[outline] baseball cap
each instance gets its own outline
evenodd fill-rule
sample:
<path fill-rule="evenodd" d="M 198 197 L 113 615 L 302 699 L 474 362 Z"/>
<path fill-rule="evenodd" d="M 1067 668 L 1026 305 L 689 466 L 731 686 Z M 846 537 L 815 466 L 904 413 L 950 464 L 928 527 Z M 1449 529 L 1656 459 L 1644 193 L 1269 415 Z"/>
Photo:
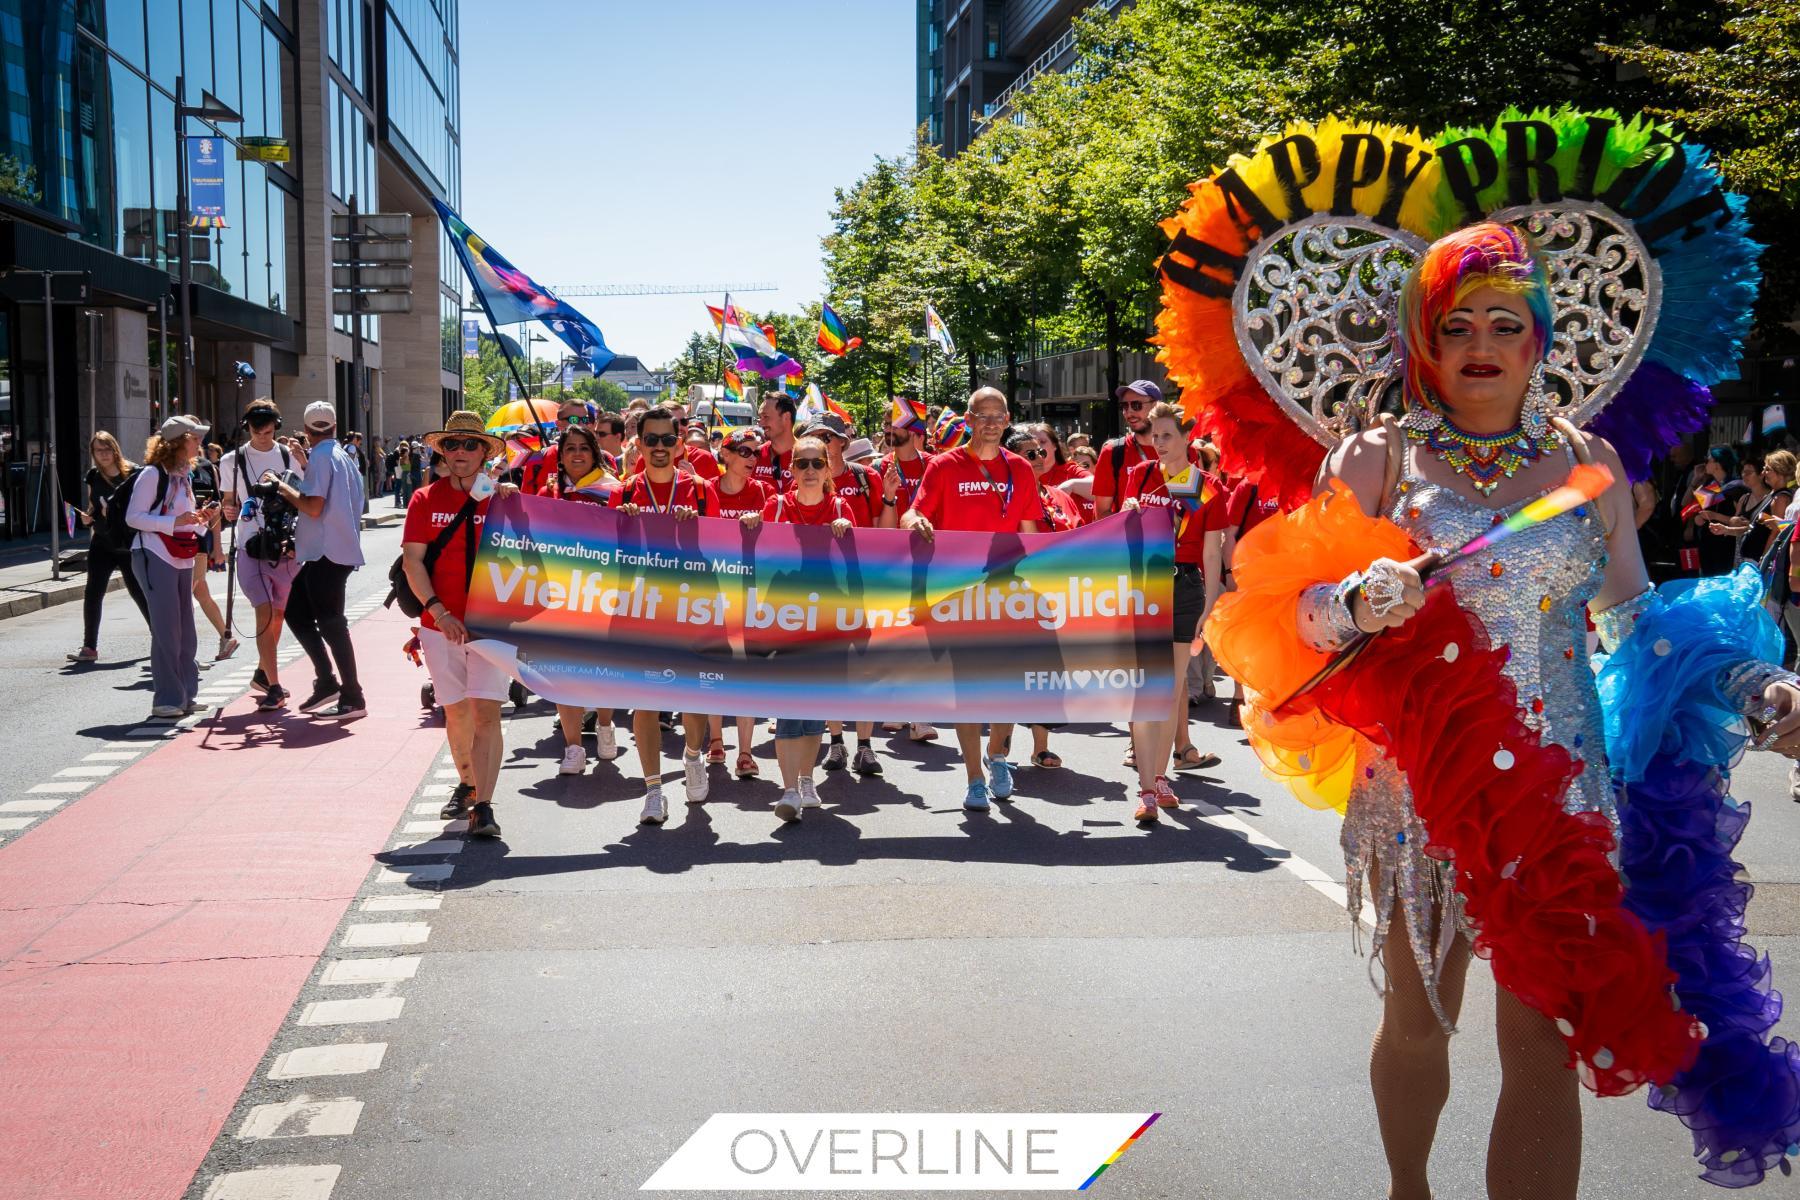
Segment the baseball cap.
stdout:
<path fill-rule="evenodd" d="M 330 402 L 316 401 L 307 405 L 303 413 L 303 424 L 305 428 L 315 431 L 321 431 L 335 428 L 337 424 L 337 415 L 335 407 Z"/>
<path fill-rule="evenodd" d="M 1161 389 L 1155 382 L 1145 379 L 1139 379 L 1115 389 L 1114 396 L 1116 400 L 1123 400 L 1127 392 L 1134 392 L 1146 397 L 1152 404 L 1162 402 L 1163 394 Z"/>
<path fill-rule="evenodd" d="M 176 415 L 168 417 L 159 428 L 159 437 L 165 441 L 172 441 L 190 434 L 204 437 L 211 427 L 194 418 L 184 415 Z"/>
<path fill-rule="evenodd" d="M 814 418 L 801 433 L 808 435 L 820 433 L 828 433 L 848 442 L 852 432 L 849 425 L 841 417 L 834 413 L 825 413 Z"/>

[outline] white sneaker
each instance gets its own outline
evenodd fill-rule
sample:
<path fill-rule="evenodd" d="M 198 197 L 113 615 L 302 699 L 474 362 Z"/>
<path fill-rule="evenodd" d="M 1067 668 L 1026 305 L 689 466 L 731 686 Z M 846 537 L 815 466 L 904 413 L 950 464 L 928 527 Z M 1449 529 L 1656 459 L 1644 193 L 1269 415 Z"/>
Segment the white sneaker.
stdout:
<path fill-rule="evenodd" d="M 802 777 L 798 782 L 798 792 L 800 807 L 804 809 L 814 809 L 822 807 L 822 801 L 817 793 L 814 780 L 810 777 Z"/>
<path fill-rule="evenodd" d="M 926 742 L 938 740 L 939 733 L 930 723 L 914 722 L 911 727 L 909 735 L 910 740 L 917 742 Z"/>
<path fill-rule="evenodd" d="M 580 744 L 571 744 L 566 747 L 558 771 L 559 775 L 579 775 L 584 772 L 586 765 L 586 751 Z"/>
<path fill-rule="evenodd" d="M 690 804 L 700 804 L 706 800 L 710 785 L 706 770 L 706 763 L 702 757 L 688 757 L 684 752 L 683 761 L 686 802 Z"/>
<path fill-rule="evenodd" d="M 800 815 L 800 801 L 798 793 L 794 790 L 790 789 L 783 792 L 781 799 L 775 806 L 774 811 L 778 818 L 785 822 L 794 822 L 798 820 Z"/>
<path fill-rule="evenodd" d="M 216 660 L 222 660 L 230 658 L 239 647 L 239 641 L 234 637 L 226 634 L 221 635 Z"/>
<path fill-rule="evenodd" d="M 641 824 L 661 825 L 666 821 L 668 813 L 667 806 L 660 784 L 655 784 L 648 789 L 640 819 Z"/>
<path fill-rule="evenodd" d="M 597 726 L 596 731 L 596 757 L 598 761 L 610 761 L 618 756 L 618 751 L 615 727 L 609 724 Z"/>

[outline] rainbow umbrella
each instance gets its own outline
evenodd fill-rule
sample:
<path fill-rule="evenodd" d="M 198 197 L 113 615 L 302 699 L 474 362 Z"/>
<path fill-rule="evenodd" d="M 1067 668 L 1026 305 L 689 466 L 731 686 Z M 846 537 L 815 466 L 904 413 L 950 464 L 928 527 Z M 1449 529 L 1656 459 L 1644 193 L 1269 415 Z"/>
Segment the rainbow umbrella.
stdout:
<path fill-rule="evenodd" d="M 516 400 L 498 407 L 488 419 L 485 425 L 486 432 L 503 437 L 518 430 L 542 426 L 553 430 L 557 424 L 559 402 L 547 399 L 535 398 L 528 400 Z"/>

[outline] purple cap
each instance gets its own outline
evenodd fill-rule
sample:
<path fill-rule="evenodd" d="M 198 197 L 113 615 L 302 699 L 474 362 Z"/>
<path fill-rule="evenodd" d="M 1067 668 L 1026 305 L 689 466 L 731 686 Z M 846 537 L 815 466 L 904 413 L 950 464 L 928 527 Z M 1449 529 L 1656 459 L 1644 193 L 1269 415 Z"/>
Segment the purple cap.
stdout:
<path fill-rule="evenodd" d="M 1163 401 L 1163 395 L 1159 386 L 1152 381 L 1145 379 L 1140 379 L 1115 389 L 1114 395 L 1116 400 L 1123 400 L 1127 392 L 1134 392 L 1146 397 L 1153 404 Z"/>

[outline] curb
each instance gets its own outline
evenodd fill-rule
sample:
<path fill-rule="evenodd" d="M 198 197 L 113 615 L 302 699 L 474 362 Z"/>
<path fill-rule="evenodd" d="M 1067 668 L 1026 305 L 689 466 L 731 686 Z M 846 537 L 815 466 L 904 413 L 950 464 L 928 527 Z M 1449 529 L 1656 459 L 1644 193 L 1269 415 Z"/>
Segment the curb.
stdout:
<path fill-rule="evenodd" d="M 85 571 L 82 577 L 59 582 L 47 580 L 29 584 L 0 589 L 0 620 L 21 616 L 50 607 L 80 600 L 85 594 Z M 115 574 L 108 584 L 108 593 L 124 589 L 124 577 Z"/>

